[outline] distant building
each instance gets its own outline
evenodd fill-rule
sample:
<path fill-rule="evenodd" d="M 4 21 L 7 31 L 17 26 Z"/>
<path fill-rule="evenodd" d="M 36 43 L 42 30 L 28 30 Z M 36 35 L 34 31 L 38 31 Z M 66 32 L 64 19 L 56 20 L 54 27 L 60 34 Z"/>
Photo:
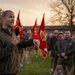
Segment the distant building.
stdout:
<path fill-rule="evenodd" d="M 63 32 L 67 30 L 70 30 L 72 33 L 73 34 L 75 35 L 75 26 L 46 26 L 46 31 L 49 32 L 53 32 L 55 30 L 63 31 Z M 32 31 L 33 26 L 24 26 L 24 30 L 26 31 L 27 29 L 31 29 Z"/>

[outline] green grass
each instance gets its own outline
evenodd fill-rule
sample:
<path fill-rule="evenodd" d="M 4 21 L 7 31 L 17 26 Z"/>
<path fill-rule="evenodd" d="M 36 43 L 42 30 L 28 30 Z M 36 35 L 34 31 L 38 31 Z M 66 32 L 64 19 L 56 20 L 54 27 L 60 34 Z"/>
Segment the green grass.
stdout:
<path fill-rule="evenodd" d="M 19 75 L 51 75 L 49 74 L 50 66 L 50 57 L 49 57 L 45 59 L 44 59 L 40 53 L 39 53 L 37 58 L 35 55 L 35 54 L 31 56 L 31 63 L 30 64 L 26 64 L 24 59 L 23 65 L 24 63 L 24 69 L 20 70 L 18 74 Z"/>
<path fill-rule="evenodd" d="M 44 59 L 40 53 L 39 51 L 38 53 L 38 57 L 36 57 L 35 53 L 31 55 L 31 63 L 30 64 L 26 64 L 25 61 L 26 60 L 23 60 L 24 68 L 25 69 L 20 70 L 18 74 L 16 75 L 51 75 L 49 74 L 50 66 L 50 56 L 45 59 Z M 25 53 L 24 52 L 24 54 L 25 54 Z M 24 57 L 24 59 L 25 59 L 25 58 Z"/>

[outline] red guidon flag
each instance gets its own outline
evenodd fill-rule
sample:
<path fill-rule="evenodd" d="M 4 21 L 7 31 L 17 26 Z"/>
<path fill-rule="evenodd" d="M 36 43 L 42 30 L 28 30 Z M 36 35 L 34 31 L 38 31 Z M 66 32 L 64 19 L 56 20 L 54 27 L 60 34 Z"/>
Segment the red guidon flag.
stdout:
<path fill-rule="evenodd" d="M 37 18 L 36 20 L 32 30 L 32 37 L 37 40 L 38 44 L 37 47 L 39 48 L 40 41 L 39 40 L 39 35 L 37 23 Z"/>
<path fill-rule="evenodd" d="M 45 23 L 44 18 L 44 14 L 42 20 L 39 30 L 40 40 L 40 44 L 39 48 L 44 58 L 47 58 L 48 54 L 47 47 L 46 34 Z"/>
<path fill-rule="evenodd" d="M 38 28 L 37 23 L 37 18 L 33 27 L 32 34 L 33 34 L 32 37 L 38 40 L 39 40 Z"/>
<path fill-rule="evenodd" d="M 23 35 L 23 28 L 21 24 L 19 16 L 20 16 L 20 11 L 19 11 L 16 21 L 16 23 L 15 28 L 19 28 L 19 34 L 21 38 Z"/>

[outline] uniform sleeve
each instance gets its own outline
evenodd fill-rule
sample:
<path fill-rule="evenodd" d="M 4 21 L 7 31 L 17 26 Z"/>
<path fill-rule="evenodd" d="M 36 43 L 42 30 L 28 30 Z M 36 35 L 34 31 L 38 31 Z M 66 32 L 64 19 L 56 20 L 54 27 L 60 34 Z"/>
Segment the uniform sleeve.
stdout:
<path fill-rule="evenodd" d="M 57 47 L 57 43 L 56 42 L 54 47 L 55 55 L 58 55 Z"/>
<path fill-rule="evenodd" d="M 51 41 L 51 38 L 47 37 L 47 43 L 48 47 L 47 48 L 49 52 L 51 49 L 51 43 L 50 45 Z"/>
<path fill-rule="evenodd" d="M 62 51 L 60 47 L 60 43 L 57 41 L 55 44 L 55 45 L 54 49 L 56 54 L 61 54 L 61 50 Z"/>
<path fill-rule="evenodd" d="M 5 46 L 3 46 L 3 44 L 1 40 L 0 41 L 0 59 L 2 59 L 10 55 L 14 48 L 14 45 L 11 43 L 10 43 Z"/>
<path fill-rule="evenodd" d="M 53 45 L 52 38 L 51 36 L 50 45 L 50 46 L 53 51 Z"/>
<path fill-rule="evenodd" d="M 71 54 L 75 53 L 75 44 L 74 40 L 72 46 L 71 50 L 70 50 L 65 54 L 68 56 L 73 55 Z"/>
<path fill-rule="evenodd" d="M 28 47 L 33 45 L 33 39 L 32 39 L 25 41 L 24 39 L 17 45 L 19 49 Z"/>

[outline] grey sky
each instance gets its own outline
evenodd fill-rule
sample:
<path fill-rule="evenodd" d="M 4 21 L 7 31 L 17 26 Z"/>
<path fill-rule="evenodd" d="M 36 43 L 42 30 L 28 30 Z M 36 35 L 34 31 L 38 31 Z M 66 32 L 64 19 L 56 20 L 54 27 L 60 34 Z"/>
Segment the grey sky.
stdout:
<path fill-rule="evenodd" d="M 51 14 L 49 6 L 48 8 L 49 3 L 53 1 L 54 0 L 0 0 L 0 8 L 4 10 L 11 9 L 13 12 L 14 10 L 15 16 L 15 20 L 17 16 L 19 9 L 21 11 L 20 14 L 20 16 L 21 24 L 26 26 L 27 25 L 34 25 L 35 19 L 38 18 L 38 26 L 41 22 L 43 13 L 45 12 L 45 17 L 46 23 L 49 17 L 50 19 Z"/>

